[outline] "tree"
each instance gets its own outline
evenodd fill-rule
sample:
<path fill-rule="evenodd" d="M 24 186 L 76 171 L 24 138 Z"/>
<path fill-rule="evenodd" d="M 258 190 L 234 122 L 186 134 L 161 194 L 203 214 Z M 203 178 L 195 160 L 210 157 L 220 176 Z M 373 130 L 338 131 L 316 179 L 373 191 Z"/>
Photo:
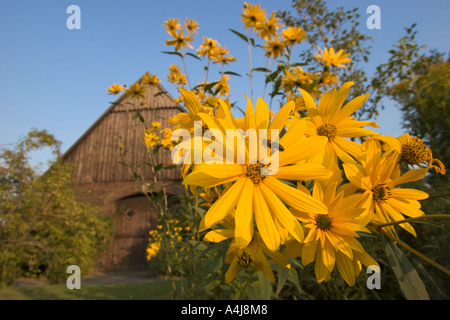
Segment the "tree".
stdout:
<path fill-rule="evenodd" d="M 73 187 L 71 166 L 59 160 L 60 150 L 60 142 L 44 130 L 32 130 L 15 148 L 2 150 L 0 156 L 3 168 L 0 172 L 0 195 L 2 199 L 0 206 L 0 280 L 4 286 L 12 283 L 20 276 L 44 276 L 50 284 L 67 277 L 66 270 L 69 265 L 77 265 L 86 272 L 93 266 L 94 258 L 101 250 L 101 244 L 111 235 L 112 225 L 110 219 L 99 216 L 99 209 L 77 200 Z M 56 159 L 44 174 L 40 174 L 29 164 L 29 153 L 49 146 Z"/>
<path fill-rule="evenodd" d="M 335 68 L 333 71 L 338 73 L 338 78 L 341 83 L 352 81 L 355 83 L 352 89 L 350 99 L 359 96 L 368 92 L 368 79 L 365 71 L 361 66 L 368 62 L 370 53 L 370 47 L 368 43 L 374 40 L 369 36 L 360 32 L 358 28 L 359 24 L 360 16 L 357 8 L 346 10 L 342 7 L 338 7 L 334 10 L 329 9 L 325 1 L 321 0 L 305 1 L 307 0 L 294 0 L 292 5 L 296 12 L 296 16 L 292 15 L 288 12 L 278 12 L 287 26 L 299 26 L 304 29 L 308 37 L 307 39 L 313 50 L 305 50 L 301 52 L 300 57 L 304 63 L 313 67 L 319 66 L 320 62 L 314 58 L 314 52 L 319 48 L 323 49 L 332 47 L 338 50 L 343 49 L 344 52 L 349 53 L 352 60 L 348 63 L 346 68 Z M 355 114 L 359 118 L 371 118 L 378 113 L 376 108 L 372 108 L 370 103 L 368 103 Z M 324 70 L 325 73 L 330 70 Z"/>
<path fill-rule="evenodd" d="M 450 162 L 450 85 L 450 61 L 446 60 L 443 54 L 435 51 L 425 52 L 426 46 L 419 46 L 415 39 L 417 34 L 415 24 L 406 29 L 406 35 L 399 40 L 389 52 L 391 55 L 387 63 L 378 66 L 377 72 L 372 81 L 372 85 L 376 92 L 376 103 L 382 103 L 382 97 L 392 98 L 397 103 L 403 115 L 403 127 L 413 135 L 421 139 L 431 148 L 434 158 L 439 158 L 448 169 Z M 435 186 L 448 182 L 448 175 L 438 175 L 429 180 Z"/>

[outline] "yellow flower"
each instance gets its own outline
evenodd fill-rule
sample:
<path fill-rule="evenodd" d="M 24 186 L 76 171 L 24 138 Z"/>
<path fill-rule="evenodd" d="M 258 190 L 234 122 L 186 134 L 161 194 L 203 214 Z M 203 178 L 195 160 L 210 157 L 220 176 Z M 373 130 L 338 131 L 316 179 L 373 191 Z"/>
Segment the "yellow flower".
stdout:
<path fill-rule="evenodd" d="M 123 87 L 122 85 L 119 85 L 115 83 L 116 84 L 114 84 L 106 90 L 109 92 L 110 96 L 111 94 L 116 95 L 121 92 L 122 92 L 124 88 Z"/>
<path fill-rule="evenodd" d="M 142 84 L 147 85 L 153 86 L 154 85 L 158 85 L 160 82 L 159 78 L 155 75 L 152 75 L 148 73 L 146 73 L 142 78 Z"/>
<path fill-rule="evenodd" d="M 331 277 L 331 273 L 336 265 L 339 272 L 349 286 L 353 286 L 361 270 L 361 263 L 366 266 L 379 265 L 374 259 L 370 257 L 356 238 L 359 237 L 357 232 L 363 232 L 370 233 L 370 231 L 361 224 L 357 223 L 359 216 L 363 213 L 364 209 L 357 208 L 359 198 L 356 198 L 352 196 L 344 197 L 344 191 L 336 191 L 340 181 L 331 179 L 323 183 L 315 181 L 313 192 L 313 197 L 320 201 L 324 202 L 328 209 L 328 214 L 306 213 L 296 210 L 292 210 L 293 214 L 303 222 L 305 223 L 304 228 L 308 230 L 303 243 L 298 254 L 301 254 L 302 260 L 304 267 L 315 260 L 315 274 L 318 282 L 328 281 Z M 302 190 L 309 195 L 309 191 L 303 187 Z"/>
<path fill-rule="evenodd" d="M 164 22 L 164 26 L 168 33 L 171 34 L 172 34 L 180 28 L 180 24 L 178 19 L 176 18 L 170 18 Z"/>
<path fill-rule="evenodd" d="M 212 59 L 214 64 L 218 63 L 222 65 L 228 65 L 228 61 L 229 62 L 237 61 L 235 60 L 237 59 L 229 54 L 229 49 L 225 47 L 221 47 L 219 44 L 218 46 L 216 46 L 212 52 L 211 59 Z"/>
<path fill-rule="evenodd" d="M 146 129 L 145 132 L 144 139 L 144 143 L 148 148 L 152 148 L 159 144 L 160 136 L 157 134 L 152 130 L 150 129 Z"/>
<path fill-rule="evenodd" d="M 187 16 L 185 22 L 184 26 L 187 31 L 191 34 L 196 33 L 198 33 L 197 30 L 199 27 L 198 23 L 193 19 L 189 19 Z"/>
<path fill-rule="evenodd" d="M 132 85 L 126 90 L 125 95 L 127 97 L 138 99 L 140 98 L 145 99 L 145 95 L 144 94 L 147 90 L 137 82 L 136 83 Z"/>
<path fill-rule="evenodd" d="M 177 85 L 186 85 L 187 82 L 186 77 L 183 73 L 182 75 L 181 69 L 178 65 L 174 64 L 172 64 L 169 68 L 169 74 L 167 77 L 170 83 Z"/>
<path fill-rule="evenodd" d="M 166 40 L 166 45 L 171 46 L 175 46 L 175 51 L 179 51 L 182 48 L 186 48 L 186 46 L 192 49 L 193 49 L 192 45 L 188 42 L 193 42 L 194 38 L 191 34 L 184 36 L 183 34 L 185 29 L 181 29 L 181 30 L 170 33 L 171 35 L 174 39 L 168 40 Z"/>
<path fill-rule="evenodd" d="M 209 58 L 212 56 L 213 52 L 218 44 L 217 40 L 211 39 L 212 38 L 203 37 L 203 42 L 197 50 L 197 54 L 203 57 L 207 56 Z"/>
<path fill-rule="evenodd" d="M 282 77 L 282 86 L 286 93 L 290 92 L 297 88 L 301 88 L 307 90 L 311 87 L 313 81 L 317 80 L 317 74 L 312 74 L 303 70 L 300 66 L 295 67 L 285 71 L 285 76 Z"/>
<path fill-rule="evenodd" d="M 283 55 L 285 49 L 285 45 L 284 43 L 280 41 L 279 37 L 277 35 L 273 37 L 265 41 L 267 42 L 262 46 L 265 50 L 266 51 L 265 56 L 269 57 L 272 56 L 274 60 L 275 59 L 279 58 L 278 57 Z"/>
<path fill-rule="evenodd" d="M 300 27 L 289 27 L 283 30 L 282 29 L 281 35 L 287 45 L 291 45 L 298 44 L 306 38 L 306 34 L 304 30 Z"/>
<path fill-rule="evenodd" d="M 328 143 L 325 151 L 324 158 L 331 158 L 338 157 L 345 162 L 354 162 L 354 158 L 359 160 L 362 156 L 361 144 L 347 139 L 366 136 L 379 135 L 375 132 L 361 127 L 367 125 L 378 127 L 375 122 L 365 121 L 359 121 L 350 116 L 363 105 L 369 94 L 357 97 L 350 101 L 342 107 L 344 102 L 347 97 L 353 82 L 346 82 L 337 90 L 334 88 L 325 93 L 320 100 L 317 107 L 310 94 L 306 91 L 300 88 L 306 106 L 308 117 L 307 127 L 304 133 L 308 136 L 322 136 L 327 137 Z"/>
<path fill-rule="evenodd" d="M 257 162 L 252 164 L 246 154 L 240 154 L 238 150 L 234 149 L 235 158 L 242 156 L 245 160 L 245 164 L 216 163 L 212 164 L 205 163 L 197 165 L 194 171 L 184 179 L 183 184 L 209 188 L 227 183 L 232 183 L 231 187 L 216 201 L 204 216 L 201 222 L 200 230 L 205 230 L 219 223 L 235 209 L 236 223 L 236 243 L 239 248 L 244 248 L 252 241 L 253 231 L 253 213 L 259 233 L 264 242 L 270 250 L 274 251 L 291 236 L 299 241 L 303 240 L 303 232 L 299 223 L 289 211 L 286 205 L 309 212 L 326 213 L 327 211 L 324 205 L 280 180 L 307 180 L 322 179 L 330 177 L 332 172 L 320 165 L 311 163 L 301 163 L 325 147 L 328 140 L 322 137 L 305 138 L 304 133 L 305 124 L 302 120 L 287 130 L 278 143 L 284 148 L 279 154 L 277 173 L 267 174 L 264 170 L 272 170 L 271 163 L 265 163 L 263 159 L 258 158 Z M 261 129 L 267 130 L 276 129 L 280 131 L 285 127 L 285 123 L 295 106 L 292 101 L 283 106 L 269 124 L 269 109 L 264 100 L 258 99 L 255 111 L 251 102 L 247 97 L 247 108 L 244 121 L 244 131 L 254 131 L 257 139 Z M 228 129 L 234 129 L 238 140 L 244 141 L 238 130 L 238 125 L 229 108 L 223 101 L 219 100 L 226 117 L 221 123 Z M 209 115 L 197 114 L 209 128 L 221 130 Z M 258 155 L 260 145 L 254 146 Z"/>
<path fill-rule="evenodd" d="M 229 76 L 227 75 L 222 75 L 218 83 L 214 86 L 215 90 L 217 90 L 217 94 L 220 96 L 226 96 L 230 94 L 230 87 L 228 82 L 229 80 Z"/>
<path fill-rule="evenodd" d="M 417 137 L 412 137 L 408 134 L 410 133 L 406 133 L 396 138 L 385 136 L 380 136 L 377 138 L 387 143 L 387 144 L 391 146 L 390 150 L 399 154 L 400 160 L 412 166 L 419 166 L 419 167 L 423 164 L 425 164 L 427 168 L 434 168 L 436 172 L 442 174 L 446 174 L 446 170 L 444 165 L 439 159 L 433 158 L 432 152 L 430 148 L 426 146 L 423 140 Z"/>
<path fill-rule="evenodd" d="M 171 139 L 172 135 L 172 129 L 170 128 L 166 128 L 161 131 L 162 133 L 163 131 L 163 137 L 161 140 L 161 144 L 165 147 L 169 147 L 170 150 L 172 150 L 174 145 L 173 144 Z"/>
<path fill-rule="evenodd" d="M 394 188 L 403 183 L 420 180 L 428 171 L 427 168 L 411 170 L 401 175 L 398 163 L 398 154 L 391 152 L 383 154 L 380 142 L 376 139 L 370 139 L 363 143 L 366 151 L 366 159 L 360 164 L 343 163 L 343 165 L 346 176 L 353 186 L 363 191 L 361 202 L 361 207 L 366 208 L 366 214 L 365 221 L 370 221 L 376 224 L 381 224 L 404 219 L 403 215 L 411 217 L 418 217 L 424 215 L 424 212 L 420 210 L 421 205 L 417 200 L 427 199 L 428 194 L 419 190 L 404 188 Z M 399 225 L 416 237 L 415 231 L 409 223 L 403 223 Z M 395 231 L 393 226 L 387 226 L 387 230 L 391 235 L 395 235 Z"/>
<path fill-rule="evenodd" d="M 160 247 L 160 243 L 158 242 L 153 242 L 155 243 L 151 243 L 147 249 L 147 260 L 149 261 L 153 258 L 159 253 Z"/>
<path fill-rule="evenodd" d="M 240 248 L 236 243 L 235 239 L 233 239 L 226 254 L 224 262 L 230 265 L 225 275 L 225 282 L 228 283 L 233 280 L 241 268 L 245 270 L 252 269 L 263 272 L 266 277 L 273 283 L 275 282 L 273 271 L 266 256 L 270 257 L 275 262 L 282 267 L 286 268 L 290 268 L 290 265 L 287 259 L 280 253 L 276 251 L 271 251 L 264 243 L 259 233 L 255 231 L 249 244 L 244 248 Z M 234 238 L 234 225 L 229 223 L 228 228 L 222 229 L 216 229 L 207 233 L 204 238 L 205 241 L 216 242 L 220 242 L 230 238 Z"/>
<path fill-rule="evenodd" d="M 266 21 L 267 18 L 265 12 L 266 9 L 262 9 L 260 8 L 261 4 L 256 5 L 248 4 L 249 3 L 244 3 L 243 12 L 245 13 L 241 14 L 242 19 L 240 20 L 244 22 L 244 28 L 252 28 L 256 30 L 257 25 Z"/>
<path fill-rule="evenodd" d="M 263 39 L 270 39 L 276 37 L 277 37 L 277 30 L 278 28 L 283 26 L 283 24 L 279 23 L 282 19 L 275 17 L 276 12 L 274 10 L 271 15 L 269 19 L 256 25 L 257 35 L 261 37 Z"/>
<path fill-rule="evenodd" d="M 343 49 L 339 50 L 336 54 L 334 49 L 332 46 L 332 48 L 323 50 L 319 49 L 321 53 L 315 52 L 315 58 L 318 60 L 325 62 L 328 67 L 332 65 L 334 65 L 338 67 L 342 67 L 346 68 L 347 67 L 343 64 L 349 62 L 353 59 L 349 58 L 348 58 L 350 54 L 348 53 L 344 54 L 344 50 Z"/>
<path fill-rule="evenodd" d="M 153 121 L 151 124 L 152 127 L 151 130 L 156 131 L 161 127 L 161 123 L 158 121 Z"/>

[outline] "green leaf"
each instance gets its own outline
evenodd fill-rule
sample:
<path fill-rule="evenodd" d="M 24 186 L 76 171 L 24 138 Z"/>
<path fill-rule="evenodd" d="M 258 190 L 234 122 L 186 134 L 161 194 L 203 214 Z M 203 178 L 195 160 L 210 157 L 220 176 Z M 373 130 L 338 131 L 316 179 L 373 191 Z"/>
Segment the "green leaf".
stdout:
<path fill-rule="evenodd" d="M 278 280 L 276 292 L 275 294 L 278 296 L 285 284 L 288 278 L 290 271 L 290 269 L 279 266 L 278 273 Z"/>
<path fill-rule="evenodd" d="M 137 117 L 143 124 L 145 121 L 144 119 L 138 110 L 134 115 L 133 114 L 132 120 L 135 120 Z"/>
<path fill-rule="evenodd" d="M 163 94 L 164 94 L 168 93 L 164 91 L 161 91 L 159 92 L 155 94 L 154 93 L 154 97 L 156 97 Z"/>
<path fill-rule="evenodd" d="M 242 77 L 243 76 L 235 72 L 229 71 L 225 71 L 223 74 L 235 75 L 236 76 Z"/>
<path fill-rule="evenodd" d="M 186 55 L 190 56 L 197 59 L 201 61 L 201 58 L 194 54 L 190 53 L 186 53 Z"/>
<path fill-rule="evenodd" d="M 155 166 L 154 167 L 154 172 L 156 173 L 162 169 L 163 169 L 163 164 L 161 163 Z"/>
<path fill-rule="evenodd" d="M 267 84 L 268 83 L 275 80 L 278 76 L 280 71 L 278 70 L 275 71 L 266 77 L 265 83 Z"/>
<path fill-rule="evenodd" d="M 417 272 L 412 265 L 406 256 L 392 240 L 383 236 L 384 246 L 388 261 L 393 270 L 396 277 L 407 300 L 430 300 L 429 296 L 423 283 Z"/>
<path fill-rule="evenodd" d="M 273 290 L 271 281 L 265 276 L 263 272 L 259 271 L 258 272 L 258 278 L 259 286 L 261 294 L 260 299 L 265 300 L 270 300 L 272 295 L 272 292 Z"/>
<path fill-rule="evenodd" d="M 240 38 L 246 42 L 247 44 L 248 42 L 249 41 L 247 37 L 241 33 L 235 30 L 231 29 L 228 29 L 235 34 Z"/>
<path fill-rule="evenodd" d="M 253 68 L 252 71 L 256 71 L 267 72 L 271 72 L 271 70 L 267 68 L 261 67 L 257 67 L 259 68 Z"/>
<path fill-rule="evenodd" d="M 288 276 L 288 280 L 294 284 L 297 288 L 300 294 L 301 292 L 302 294 L 302 290 L 301 288 L 299 279 L 298 274 L 296 268 L 291 268 L 289 271 Z"/>
<path fill-rule="evenodd" d="M 182 59 L 183 57 L 184 56 L 180 53 L 175 51 L 162 51 L 162 53 L 170 54 L 173 55 L 177 55 L 181 57 Z"/>

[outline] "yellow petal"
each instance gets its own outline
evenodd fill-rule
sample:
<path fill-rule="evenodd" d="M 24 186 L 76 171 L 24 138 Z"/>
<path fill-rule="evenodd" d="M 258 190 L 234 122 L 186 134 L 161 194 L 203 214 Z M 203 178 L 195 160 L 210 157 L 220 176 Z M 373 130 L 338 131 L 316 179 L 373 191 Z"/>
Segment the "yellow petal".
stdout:
<path fill-rule="evenodd" d="M 268 187 L 261 183 L 260 185 L 260 189 L 263 196 L 266 200 L 268 205 L 273 212 L 275 216 L 274 218 L 278 220 L 282 227 L 288 231 L 298 242 L 302 242 L 304 237 L 302 228 L 299 222 L 279 199 Z"/>
<path fill-rule="evenodd" d="M 226 283 L 230 283 L 235 277 L 237 274 L 239 270 L 238 258 L 236 257 L 235 257 L 229 267 L 228 270 L 225 275 L 225 281 Z"/>
<path fill-rule="evenodd" d="M 245 115 L 245 122 L 246 126 L 245 129 L 247 130 L 251 128 L 251 129 L 255 129 L 256 127 L 254 112 L 253 106 L 251 100 L 246 96 L 245 96 L 247 100 L 247 105 Z"/>
<path fill-rule="evenodd" d="M 287 120 L 294 109 L 295 108 L 295 104 L 293 100 L 291 100 L 280 109 L 275 116 L 272 121 L 269 127 L 269 131 L 272 129 L 278 129 L 281 133 L 281 131 L 286 125 Z"/>
<path fill-rule="evenodd" d="M 369 129 L 355 127 L 351 128 L 342 128 L 338 127 L 337 132 L 338 135 L 342 137 L 346 137 L 351 138 L 367 136 L 378 135 L 379 133 Z"/>
<path fill-rule="evenodd" d="M 417 169 L 411 170 L 407 172 L 401 176 L 396 179 L 392 180 L 389 184 L 391 187 L 408 182 L 416 181 L 422 179 L 428 171 L 427 167 L 423 169 Z"/>
<path fill-rule="evenodd" d="M 304 212 L 312 212 L 318 214 L 327 214 L 328 210 L 326 206 L 321 202 L 308 195 L 301 191 L 295 188 L 291 187 L 271 176 L 266 176 L 266 177 L 263 183 L 268 187 L 282 200 L 295 209 Z"/>
<path fill-rule="evenodd" d="M 211 227 L 223 220 L 236 206 L 241 196 L 243 196 L 242 193 L 243 186 L 246 179 L 240 179 L 235 183 L 223 194 L 219 198 L 212 206 L 207 212 L 204 216 L 201 223 L 202 231 Z"/>
<path fill-rule="evenodd" d="M 370 95 L 371 94 L 366 94 L 361 96 L 360 96 L 353 99 L 346 104 L 335 118 L 335 124 L 337 124 L 349 117 L 357 110 L 362 107 L 362 106 Z"/>
<path fill-rule="evenodd" d="M 235 238 L 236 244 L 238 248 L 243 249 L 248 246 L 252 239 L 254 231 L 253 228 L 253 208 L 252 204 L 253 198 L 253 184 L 250 179 L 246 178 L 244 185 L 242 189 L 242 194 L 236 208 L 235 217 Z"/>
<path fill-rule="evenodd" d="M 182 126 L 182 128 L 185 128 L 191 126 L 193 127 L 193 121 L 190 114 L 186 113 L 182 112 L 183 113 L 179 113 L 171 118 L 167 119 L 167 122 L 171 124 L 172 125 L 176 125 L 178 124 Z"/>
<path fill-rule="evenodd" d="M 245 166 L 237 164 L 203 164 L 199 166 L 198 165 L 198 169 L 190 174 L 183 180 L 183 184 L 188 185 L 194 185 L 207 188 L 215 186 L 236 180 L 246 172 Z"/>
<path fill-rule="evenodd" d="M 327 137 L 321 136 L 314 136 L 307 139 L 302 140 L 297 143 L 293 144 L 288 150 L 286 147 L 285 151 L 279 153 L 279 167 L 298 162 L 308 159 L 316 154 L 316 153 L 321 152 L 324 150 L 328 141 Z"/>
<path fill-rule="evenodd" d="M 391 190 L 392 196 L 392 197 L 397 198 L 400 200 L 404 199 L 417 200 L 422 200 L 428 198 L 429 195 L 425 192 L 419 190 L 413 189 L 403 188 L 401 189 L 397 188 Z"/>
<path fill-rule="evenodd" d="M 356 276 L 355 269 L 353 265 L 353 263 L 346 255 L 337 253 L 336 258 L 336 264 L 339 272 L 342 277 L 349 286 L 354 286 L 356 281 Z"/>
<path fill-rule="evenodd" d="M 196 95 L 190 91 L 185 89 L 181 87 L 178 88 L 180 92 L 183 97 L 184 103 L 186 107 L 192 115 L 194 115 L 198 113 L 202 108 L 201 104 L 198 99 Z"/>
<path fill-rule="evenodd" d="M 303 266 L 305 266 L 314 261 L 316 253 L 317 243 L 316 241 L 312 241 L 305 244 L 302 251 L 302 262 Z"/>
<path fill-rule="evenodd" d="M 230 107 L 221 99 L 219 99 L 219 109 L 225 114 L 226 118 L 225 120 L 228 124 L 227 128 L 232 129 L 237 129 L 238 127 L 238 125 L 235 119 L 230 110 Z"/>
<path fill-rule="evenodd" d="M 269 109 L 266 102 L 262 99 L 258 98 L 255 111 L 255 119 L 256 129 L 267 129 L 269 126 Z"/>
<path fill-rule="evenodd" d="M 316 255 L 316 259 L 314 269 L 317 282 L 322 283 L 320 282 L 326 281 L 327 278 L 329 278 L 331 272 L 329 270 L 325 265 L 322 259 L 322 252 L 321 248 L 319 248 L 315 251 L 317 251 Z"/>
<path fill-rule="evenodd" d="M 312 97 L 307 91 L 300 88 L 300 91 L 304 100 L 306 108 L 308 112 L 308 115 L 311 116 L 315 114 L 316 111 L 317 113 L 317 108 L 313 98 Z"/>
<path fill-rule="evenodd" d="M 294 144 L 306 138 L 304 135 L 306 126 L 307 124 L 306 120 L 302 118 L 303 119 L 297 119 L 294 123 L 279 140 L 280 144 L 286 149 L 288 149 Z"/>
<path fill-rule="evenodd" d="M 322 253 L 322 260 L 325 266 L 330 272 L 334 269 L 335 261 L 335 250 L 334 248 L 329 241 L 324 241 L 324 245 L 323 247 L 319 249 Z"/>
<path fill-rule="evenodd" d="M 364 190 L 368 190 L 368 186 L 363 186 L 363 182 L 362 180 L 364 176 L 363 172 L 360 172 L 364 169 L 354 164 L 344 163 L 343 166 L 347 179 L 354 185 Z"/>
<path fill-rule="evenodd" d="M 324 94 L 321 98 L 318 105 L 318 110 L 320 114 L 324 118 L 324 122 L 328 123 L 332 117 L 333 117 L 340 107 L 341 106 L 338 106 L 334 105 L 334 99 L 336 94 L 336 90 L 335 87 Z"/>
<path fill-rule="evenodd" d="M 253 201 L 253 205 L 255 214 L 255 219 L 258 230 L 261 237 L 265 244 L 270 250 L 274 251 L 278 250 L 280 243 L 280 236 L 278 231 L 275 225 L 272 217 L 268 207 L 266 201 L 262 195 L 259 187 L 254 187 Z"/>
<path fill-rule="evenodd" d="M 278 172 L 274 176 L 275 178 L 289 180 L 300 180 L 305 181 L 319 179 L 326 179 L 332 176 L 333 172 L 321 165 L 309 163 L 304 163 L 302 164 L 298 164 L 289 166 L 285 166 L 278 169 Z"/>
<path fill-rule="evenodd" d="M 204 241 L 215 242 L 220 242 L 230 238 L 233 238 L 235 233 L 234 234 L 234 230 L 230 229 L 219 229 L 208 232 L 203 239 Z"/>

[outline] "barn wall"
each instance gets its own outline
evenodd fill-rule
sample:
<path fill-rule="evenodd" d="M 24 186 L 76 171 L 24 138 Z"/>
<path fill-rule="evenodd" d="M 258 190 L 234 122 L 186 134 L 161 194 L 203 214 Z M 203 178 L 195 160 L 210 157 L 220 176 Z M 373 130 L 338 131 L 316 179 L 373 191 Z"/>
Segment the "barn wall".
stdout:
<path fill-rule="evenodd" d="M 148 178 L 152 178 L 151 166 L 145 165 L 146 162 L 150 162 L 147 148 L 143 142 L 145 129 L 151 121 L 150 119 L 161 117 L 167 118 L 175 115 L 176 109 L 161 109 L 153 111 L 151 110 L 144 110 L 140 111 L 146 122 L 145 124 L 138 120 L 131 121 L 130 118 L 134 114 L 121 111 L 112 111 L 98 124 L 86 138 L 79 143 L 78 147 L 71 152 L 65 159 L 74 164 L 74 175 L 75 183 L 79 184 L 97 182 L 129 181 L 134 179 L 128 168 L 123 163 L 130 165 L 138 165 L 144 176 Z M 169 166 L 170 151 L 161 148 L 160 151 L 154 155 L 156 163 L 162 163 L 166 166 Z M 164 170 L 159 173 L 160 178 L 166 180 L 174 180 L 178 178 L 176 169 Z M 162 121 L 163 127 L 167 127 L 166 121 Z M 123 151 L 119 148 L 120 144 L 124 147 Z"/>
<path fill-rule="evenodd" d="M 152 168 L 144 163 L 150 162 L 147 149 L 143 142 L 145 129 L 150 126 L 152 121 L 159 121 L 162 125 L 161 130 L 169 126 L 165 120 L 179 113 L 181 109 L 168 94 L 157 94 L 165 90 L 160 86 L 147 88 L 144 99 L 138 103 L 132 99 L 122 97 L 117 100 L 66 153 L 62 158 L 73 164 L 75 189 L 80 199 L 102 208 L 104 215 L 115 216 L 115 235 L 110 244 L 108 249 L 99 256 L 97 270 L 108 271 L 127 268 L 137 263 L 142 265 L 145 254 L 145 249 L 148 244 L 148 231 L 156 226 L 157 213 L 152 211 L 148 207 L 148 199 L 142 195 L 142 181 L 137 181 L 133 176 L 133 171 L 139 173 L 149 182 L 153 182 Z M 153 191 L 158 191 L 164 185 L 168 194 L 180 194 L 185 192 L 180 183 L 180 172 L 178 168 L 161 170 L 157 174 L 158 183 Z M 170 151 L 161 148 L 154 156 L 156 163 L 161 163 L 165 166 L 169 166 Z M 131 120 L 136 111 L 140 112 L 145 121 Z M 127 210 L 134 213 L 131 217 L 124 215 Z M 127 168 L 123 163 L 132 165 L 132 169 Z M 124 149 L 120 149 L 119 145 L 123 145 Z"/>

